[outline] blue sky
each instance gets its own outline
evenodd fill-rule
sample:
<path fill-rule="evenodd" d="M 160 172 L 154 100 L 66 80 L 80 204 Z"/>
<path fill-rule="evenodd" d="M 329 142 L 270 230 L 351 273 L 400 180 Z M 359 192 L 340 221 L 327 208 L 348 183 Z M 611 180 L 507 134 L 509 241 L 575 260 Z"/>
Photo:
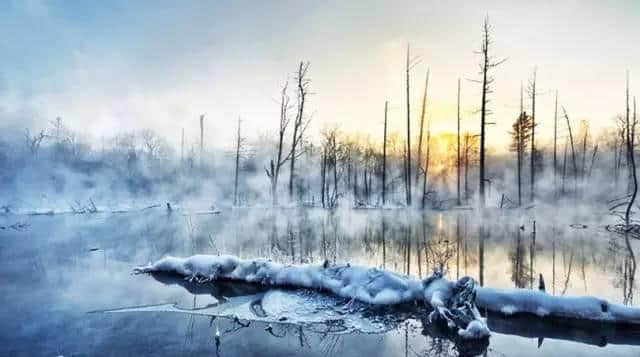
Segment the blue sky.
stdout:
<path fill-rule="evenodd" d="M 640 11 L 633 1 L 559 1 L 521 2 L 399 1 L 60 1 L 5 1 L 0 6 L 0 50 L 3 58 L 0 73 L 0 110 L 5 126 L 46 126 L 48 121 L 59 115 L 73 128 L 93 138 L 151 126 L 177 143 L 180 128 L 185 127 L 189 138 L 195 138 L 198 114 L 206 113 L 212 139 L 220 148 L 231 145 L 235 118 L 242 117 L 250 135 L 257 135 L 276 125 L 278 106 L 275 102 L 280 86 L 294 71 L 299 60 L 310 60 L 313 93 L 308 107 L 314 116 L 314 134 L 325 126 L 337 124 L 345 131 L 361 131 L 377 140 L 381 131 L 384 100 L 390 100 L 392 128 L 403 131 L 403 61 L 407 42 L 422 62 L 413 70 L 413 102 L 417 115 L 426 69 L 431 68 L 430 98 L 434 128 L 444 130 L 452 128 L 457 77 L 463 78 L 463 104 L 467 129 L 477 131 L 477 118 L 472 113 L 480 103 L 478 87 L 464 79 L 476 77 L 478 58 L 473 52 L 480 46 L 480 27 L 486 13 L 493 23 L 496 55 L 510 59 L 497 70 L 493 106 L 497 125 L 493 131 L 496 145 L 503 149 L 510 124 L 517 113 L 519 87 L 537 65 L 541 96 L 537 105 L 541 132 L 550 133 L 553 110 L 553 91 L 560 90 L 560 101 L 575 119 L 589 119 L 594 127 L 610 125 L 612 116 L 623 109 L 624 71 L 631 70 L 632 92 L 639 70 Z"/>

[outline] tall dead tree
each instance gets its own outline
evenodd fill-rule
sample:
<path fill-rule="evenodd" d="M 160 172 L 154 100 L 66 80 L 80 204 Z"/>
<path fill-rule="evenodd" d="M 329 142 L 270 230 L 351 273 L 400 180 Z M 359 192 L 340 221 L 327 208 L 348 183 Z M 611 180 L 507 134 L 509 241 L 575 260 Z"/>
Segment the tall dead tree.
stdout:
<path fill-rule="evenodd" d="M 266 173 L 270 180 L 270 191 L 273 206 L 277 206 L 278 202 L 277 191 L 277 185 L 281 167 L 286 163 L 290 156 L 283 153 L 284 147 L 284 137 L 288 126 L 290 122 L 290 118 L 288 114 L 290 107 L 290 99 L 287 93 L 288 82 L 286 82 L 281 91 L 280 112 L 278 135 L 277 152 L 275 162 L 271 158 L 269 167 L 265 167 Z"/>
<path fill-rule="evenodd" d="M 480 163 L 479 174 L 479 187 L 480 203 L 481 207 L 485 207 L 486 203 L 485 191 L 486 173 L 485 152 L 486 130 L 486 125 L 491 123 L 486 122 L 486 117 L 492 113 L 488 107 L 489 101 L 488 95 L 492 93 L 491 86 L 495 79 L 490 75 L 490 71 L 503 63 L 507 59 L 497 60 L 489 54 L 492 43 L 491 32 L 492 28 L 490 24 L 488 16 L 484 20 L 482 35 L 482 45 L 481 50 L 476 52 L 482 55 L 482 61 L 480 67 L 480 74 L 483 80 L 475 81 L 482 84 L 482 94 L 480 114 L 481 116 L 480 148 L 479 159 Z"/>
<path fill-rule="evenodd" d="M 241 148 L 243 143 L 243 139 L 241 135 L 241 121 L 242 120 L 238 119 L 237 132 L 236 144 L 235 163 L 235 167 L 234 190 L 234 206 L 238 206 L 238 186 L 239 178 L 240 162 Z"/>
<path fill-rule="evenodd" d="M 427 184 L 430 162 L 430 151 L 431 129 L 431 122 L 429 121 L 427 125 L 428 126 L 427 131 L 427 144 L 425 161 L 423 177 L 423 182 L 421 202 L 421 208 L 424 209 L 425 207 L 425 202 L 427 194 Z"/>
<path fill-rule="evenodd" d="M 626 132 L 627 152 L 630 164 L 632 183 L 632 194 L 629 203 L 625 212 L 625 223 L 628 227 L 631 221 L 630 216 L 632 207 L 637 195 L 638 187 L 638 182 L 636 168 L 634 151 L 635 131 L 636 124 L 635 97 L 634 100 L 634 111 L 633 122 L 630 121 L 629 96 L 629 84 L 628 73 L 627 71 L 626 88 L 626 112 L 625 116 L 626 128 Z M 627 245 L 629 245 L 628 238 L 627 239 Z M 635 258 L 634 260 L 634 267 L 635 265 Z"/>
<path fill-rule="evenodd" d="M 586 165 L 587 147 L 587 143 L 589 132 L 589 125 L 587 121 L 586 120 L 581 122 L 582 130 L 583 130 L 582 151 L 581 176 L 582 183 L 584 186 L 584 182 L 586 178 L 586 172 L 587 174 Z"/>
<path fill-rule="evenodd" d="M 311 80 L 307 78 L 307 73 L 309 65 L 309 62 L 302 62 L 301 60 L 296 75 L 297 109 L 295 118 L 293 122 L 293 128 L 290 161 L 290 172 L 288 188 L 289 194 L 289 198 L 292 199 L 293 197 L 295 170 L 295 162 L 297 157 L 301 156 L 305 152 L 297 150 L 303 141 L 305 132 L 311 120 L 305 120 L 304 113 L 305 104 L 307 97 L 309 94 L 309 87 Z"/>
<path fill-rule="evenodd" d="M 418 149 L 416 161 L 416 165 L 415 186 L 417 187 L 420 176 L 424 174 L 424 169 L 422 165 L 422 150 L 423 136 L 424 122 L 426 111 L 429 76 L 430 71 L 427 69 L 422 105 L 420 121 L 420 127 L 418 141 Z"/>
<path fill-rule="evenodd" d="M 530 166 L 530 198 L 533 202 L 535 198 L 535 164 L 537 156 L 535 142 L 535 132 L 536 122 L 535 118 L 536 108 L 536 99 L 537 93 L 536 89 L 537 75 L 537 70 L 534 68 L 532 79 L 529 82 L 528 92 L 530 97 L 532 106 L 531 119 L 532 123 L 531 130 L 531 143 Z"/>
<path fill-rule="evenodd" d="M 457 205 L 460 206 L 461 204 L 461 182 L 460 173 L 461 169 L 460 136 L 461 127 L 460 124 L 461 123 L 460 116 L 460 103 L 461 85 L 460 80 L 458 77 L 457 96 L 457 157 L 456 161 L 457 177 Z"/>
<path fill-rule="evenodd" d="M 574 142 L 573 137 L 572 130 L 569 118 L 567 113 L 564 107 L 563 106 L 563 111 L 566 121 L 568 129 L 569 135 L 570 145 L 571 147 L 572 161 L 574 172 L 574 184 L 577 179 L 578 175 L 578 169 L 575 150 Z"/>
<path fill-rule="evenodd" d="M 631 220 L 630 216 L 632 207 L 635 201 L 638 191 L 638 182 L 635 159 L 634 148 L 636 122 L 636 102 L 634 96 L 633 103 L 633 122 L 630 122 L 629 113 L 629 76 L 627 71 L 626 86 L 626 120 L 627 150 L 630 164 L 632 183 L 632 192 L 631 197 L 625 212 L 625 224 L 627 228 L 625 231 L 625 242 L 629 255 L 630 262 L 629 287 L 629 296 L 626 297 L 629 302 L 633 293 L 634 280 L 637 265 L 635 255 L 630 243 L 629 234 Z"/>
<path fill-rule="evenodd" d="M 388 101 L 385 101 L 384 118 L 383 148 L 382 169 L 382 202 L 384 206 L 386 203 L 386 176 L 387 170 L 386 166 L 387 162 L 387 125 L 388 105 Z"/>
<path fill-rule="evenodd" d="M 322 207 L 325 208 L 326 206 L 326 175 L 327 161 L 327 157 L 326 146 L 323 146 L 322 151 L 321 173 L 321 197 Z"/>
<path fill-rule="evenodd" d="M 405 153 L 405 175 L 406 197 L 406 205 L 411 207 L 411 198 L 412 194 L 411 187 L 411 131 L 410 108 L 410 69 L 411 65 L 410 56 L 410 48 L 408 44 L 407 48 L 406 59 L 406 98 L 407 120 L 407 133 Z"/>

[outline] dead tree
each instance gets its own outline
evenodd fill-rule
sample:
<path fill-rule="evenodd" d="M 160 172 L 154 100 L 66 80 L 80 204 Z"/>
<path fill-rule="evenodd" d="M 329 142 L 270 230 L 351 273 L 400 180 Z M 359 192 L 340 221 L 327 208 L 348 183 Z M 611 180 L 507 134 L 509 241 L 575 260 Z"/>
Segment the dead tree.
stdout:
<path fill-rule="evenodd" d="M 271 158 L 269 167 L 265 167 L 266 173 L 270 180 L 270 188 L 273 206 L 277 206 L 278 202 L 277 191 L 277 185 L 281 168 L 287 161 L 289 159 L 289 155 L 285 155 L 283 151 L 284 149 L 284 137 L 288 126 L 290 122 L 290 119 L 288 114 L 290 107 L 289 103 L 290 99 L 287 93 L 288 82 L 286 82 L 281 91 L 280 112 L 278 135 L 277 152 L 275 162 Z"/>
<path fill-rule="evenodd" d="M 388 105 L 388 101 L 385 101 L 384 118 L 383 148 L 382 169 L 382 204 L 385 205 L 386 203 L 386 176 L 387 170 L 386 166 L 387 156 L 387 123 Z"/>
<path fill-rule="evenodd" d="M 44 131 L 41 131 L 37 134 L 31 135 L 29 129 L 25 129 L 25 143 L 27 148 L 32 156 L 36 156 L 38 152 L 42 142 L 46 137 Z"/>
<path fill-rule="evenodd" d="M 567 113 L 564 107 L 563 106 L 563 111 L 566 121 L 568 129 L 571 148 L 572 160 L 574 172 L 574 181 L 577 180 L 578 173 L 578 169 L 575 150 L 574 142 L 572 132 L 570 121 Z"/>
<path fill-rule="evenodd" d="M 460 79 L 458 79 L 457 96 L 457 157 L 456 161 L 457 177 L 457 205 L 460 206 L 461 204 L 461 188 L 460 171 L 461 167 L 460 141 L 460 100 L 461 88 Z"/>
<path fill-rule="evenodd" d="M 427 194 L 427 185 L 428 175 L 430 163 L 430 147 L 431 131 L 430 126 L 431 128 L 431 123 L 429 120 L 427 131 L 427 144 L 425 162 L 423 177 L 423 182 L 421 202 L 421 208 L 424 209 L 425 207 L 425 202 Z"/>
<path fill-rule="evenodd" d="M 632 193 L 631 198 L 625 212 L 625 223 L 629 228 L 631 209 L 636 198 L 638 189 L 638 183 L 635 160 L 634 149 L 634 142 L 635 128 L 637 123 L 636 118 L 635 97 L 633 105 L 634 105 L 633 122 L 630 121 L 629 96 L 629 87 L 628 74 L 627 72 L 626 91 L 626 112 L 625 116 L 626 126 L 626 133 L 627 151 L 630 163 L 632 183 Z M 628 238 L 627 240 L 627 245 L 629 245 Z M 635 258 L 633 262 L 635 267 Z"/>
<path fill-rule="evenodd" d="M 482 61 L 480 67 L 480 73 L 482 80 L 476 82 L 481 83 L 482 89 L 481 110 L 480 108 L 481 121 L 480 125 L 481 129 L 480 138 L 480 151 L 479 155 L 480 159 L 479 187 L 480 202 L 481 208 L 486 206 L 485 188 L 486 175 L 485 168 L 485 157 L 486 125 L 491 123 L 486 122 L 486 117 L 492 113 L 488 107 L 490 101 L 488 95 L 492 93 L 491 86 L 495 79 L 490 75 L 490 71 L 503 63 L 507 59 L 497 60 L 490 54 L 490 46 L 492 45 L 491 28 L 488 16 L 484 20 L 482 35 L 482 45 L 481 50 L 476 52 L 482 55 Z"/>
<path fill-rule="evenodd" d="M 625 212 L 625 224 L 627 228 L 625 231 L 625 243 L 628 251 L 631 264 L 629 278 L 629 291 L 631 296 L 633 290 L 634 282 L 634 278 L 636 270 L 636 262 L 635 255 L 631 246 L 628 233 L 631 221 L 630 216 L 632 207 L 636 198 L 638 190 L 638 180 L 637 176 L 634 150 L 635 132 L 635 128 L 637 123 L 636 116 L 636 102 L 634 96 L 633 103 L 633 122 L 630 122 L 629 113 L 629 86 L 628 73 L 627 71 L 626 88 L 626 114 L 627 150 L 630 164 L 632 183 L 632 191 L 631 198 Z"/>
<path fill-rule="evenodd" d="M 536 99 L 537 93 L 536 89 L 537 75 L 537 71 L 534 67 L 533 76 L 529 83 L 528 91 L 531 101 L 532 105 L 531 122 L 531 141 L 530 174 L 530 198 L 533 202 L 535 198 L 535 163 L 537 156 L 535 142 L 535 129 L 536 123 L 535 119 Z"/>
<path fill-rule="evenodd" d="M 471 161 L 470 157 L 476 153 L 477 143 L 477 135 L 473 135 L 469 133 L 465 133 L 464 136 L 463 159 L 464 165 L 464 182 L 465 200 L 469 199 L 470 190 L 469 185 L 469 177 L 468 177 Z"/>
<path fill-rule="evenodd" d="M 299 152 L 297 150 L 304 138 L 305 132 L 310 123 L 310 120 L 305 120 L 304 111 L 306 99 L 309 94 L 309 87 L 311 80 L 306 77 L 309 64 L 301 61 L 296 76 L 297 90 L 297 106 L 296 115 L 293 124 L 293 128 L 290 159 L 290 171 L 288 191 L 290 199 L 292 199 L 293 195 L 295 171 L 295 164 L 296 158 L 304 154 L 304 150 Z"/>
<path fill-rule="evenodd" d="M 405 182 L 406 198 L 406 205 L 411 207 L 411 198 L 412 194 L 411 187 L 411 131 L 410 108 L 410 69 L 412 65 L 410 58 L 410 48 L 408 44 L 407 48 L 406 59 L 406 98 L 407 120 L 407 133 L 405 153 L 405 174 L 404 178 Z"/>
<path fill-rule="evenodd" d="M 322 207 L 325 208 L 326 198 L 326 193 L 325 189 L 326 185 L 326 177 L 327 157 L 326 146 L 322 148 L 322 153 L 321 174 L 321 195 Z"/>
<path fill-rule="evenodd" d="M 582 147 L 582 154 L 581 175 L 581 179 L 583 186 L 586 176 L 586 171 L 587 173 L 586 166 L 587 144 L 588 137 L 589 131 L 589 126 L 587 121 L 586 120 L 581 122 L 581 125 L 584 132 L 583 134 Z"/>
<path fill-rule="evenodd" d="M 427 98 L 429 78 L 429 70 L 427 70 L 426 78 L 425 83 L 425 87 L 423 97 L 421 113 L 420 122 L 420 127 L 418 141 L 418 149 L 416 161 L 416 166 L 415 185 L 417 186 L 421 174 L 424 174 L 424 169 L 422 166 L 422 149 L 423 137 L 424 121 L 426 113 Z"/>
<path fill-rule="evenodd" d="M 239 181 L 240 159 L 242 147 L 244 140 L 241 135 L 241 121 L 242 120 L 238 119 L 237 133 L 236 142 L 235 165 L 234 191 L 234 206 L 238 206 L 238 185 Z"/>

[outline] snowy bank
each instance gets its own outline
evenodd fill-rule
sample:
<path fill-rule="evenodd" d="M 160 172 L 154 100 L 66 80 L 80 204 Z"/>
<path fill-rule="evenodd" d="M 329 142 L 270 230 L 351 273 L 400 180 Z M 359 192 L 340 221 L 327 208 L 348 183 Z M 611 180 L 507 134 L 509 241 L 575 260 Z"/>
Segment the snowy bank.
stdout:
<path fill-rule="evenodd" d="M 423 301 L 432 307 L 433 311 L 429 316 L 430 320 L 442 322 L 453 332 L 464 338 L 485 338 L 489 336 L 489 331 L 473 303 L 474 287 L 474 279 L 464 278 L 457 282 L 451 282 L 436 274 L 422 281 L 384 270 L 348 265 L 330 265 L 326 262 L 322 265 L 285 265 L 265 260 L 243 260 L 233 256 L 195 255 L 187 258 L 166 257 L 146 266 L 135 268 L 135 272 L 141 273 L 162 272 L 176 273 L 196 282 L 206 282 L 216 280 L 232 280 L 265 285 L 313 289 L 329 292 L 341 297 L 375 305 L 388 305 L 419 301 Z"/>

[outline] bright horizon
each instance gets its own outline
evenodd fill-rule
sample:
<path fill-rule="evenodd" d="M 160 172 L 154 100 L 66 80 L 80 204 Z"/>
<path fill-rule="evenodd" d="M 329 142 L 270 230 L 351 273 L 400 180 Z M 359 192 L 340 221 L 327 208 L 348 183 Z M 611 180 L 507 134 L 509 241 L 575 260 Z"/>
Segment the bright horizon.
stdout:
<path fill-rule="evenodd" d="M 102 4 L 30 0 L 8 2 L 0 18 L 4 36 L 0 45 L 5 58 L 0 78 L 0 111 L 5 129 L 47 128 L 49 121 L 60 115 L 69 127 L 95 140 L 125 131 L 151 127 L 177 146 L 181 130 L 184 126 L 188 144 L 196 141 L 199 114 L 206 113 L 205 132 L 210 146 L 221 149 L 232 147 L 237 117 L 243 118 L 244 131 L 251 139 L 276 127 L 278 115 L 277 93 L 287 77 L 291 80 L 299 60 L 310 61 L 309 75 L 312 81 L 307 113 L 314 113 L 310 134 L 316 138 L 323 127 L 338 125 L 343 132 L 371 137 L 375 142 L 381 142 L 384 102 L 390 100 L 390 131 L 405 132 L 404 60 L 407 43 L 420 62 L 411 73 L 413 131 L 416 135 L 426 72 L 430 68 L 428 116 L 434 133 L 455 131 L 457 79 L 462 78 L 462 130 L 479 131 L 480 87 L 466 79 L 477 79 L 480 57 L 472 52 L 480 48 L 482 19 L 488 14 L 493 28 L 493 56 L 509 59 L 494 71 L 495 83 L 491 106 L 494 114 L 489 120 L 498 124 L 488 128 L 488 146 L 504 152 L 509 141 L 508 132 L 518 113 L 520 84 L 525 84 L 537 66 L 539 93 L 536 117 L 540 144 L 546 144 L 552 136 L 554 91 L 559 90 L 559 111 L 565 106 L 574 124 L 586 118 L 594 131 L 613 125 L 612 116 L 623 111 L 625 72 L 629 69 L 632 95 L 640 72 L 637 62 L 640 52 L 632 43 L 640 34 L 640 28 L 635 23 L 640 11 L 632 1 L 616 2 L 616 7 L 596 1 L 547 1 L 537 4 L 495 1 L 460 5 L 444 1 L 404 2 L 400 5 L 380 1 L 342 2 L 337 1 L 261 3 L 223 1 L 174 7 L 170 2 L 111 2 Z"/>

